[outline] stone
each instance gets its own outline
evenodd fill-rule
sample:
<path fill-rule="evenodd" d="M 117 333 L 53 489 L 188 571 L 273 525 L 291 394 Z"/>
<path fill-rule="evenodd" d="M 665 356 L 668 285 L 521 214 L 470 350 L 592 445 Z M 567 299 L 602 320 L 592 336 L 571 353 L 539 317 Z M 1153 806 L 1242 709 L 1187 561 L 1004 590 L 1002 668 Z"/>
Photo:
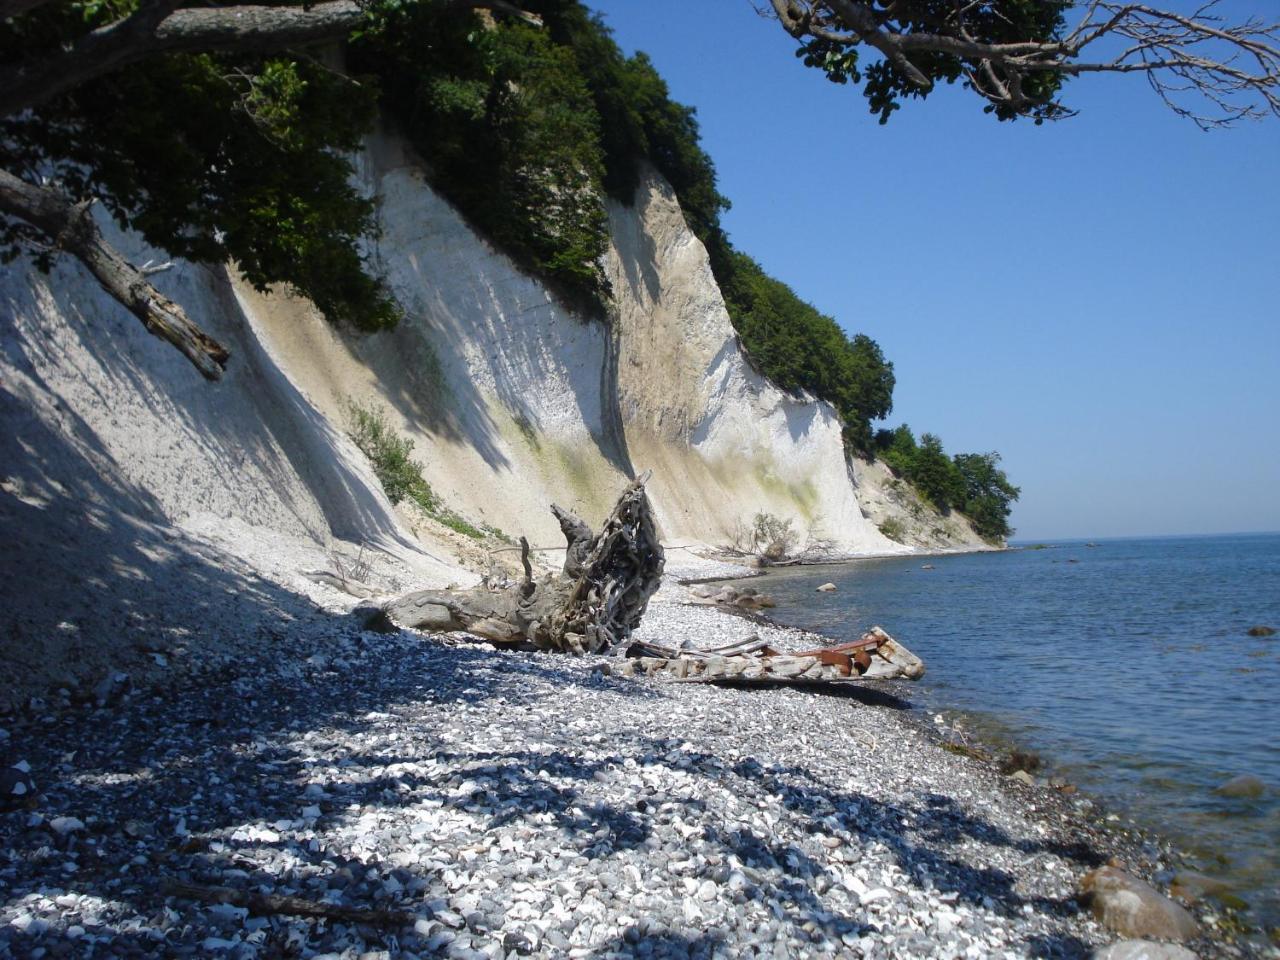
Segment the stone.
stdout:
<path fill-rule="evenodd" d="M 49 823 L 50 828 L 60 836 L 66 836 L 72 833 L 85 830 L 85 824 L 78 818 L 67 816 L 53 818 Z"/>
<path fill-rule="evenodd" d="M 1246 632 L 1247 635 L 1253 637 L 1270 637 L 1276 635 L 1276 629 L 1272 627 L 1264 625 L 1256 625 L 1249 628 Z"/>
<path fill-rule="evenodd" d="M 93 687 L 94 700 L 97 706 L 101 707 L 113 704 L 127 694 L 131 685 L 130 675 L 122 672 L 111 672 Z"/>
<path fill-rule="evenodd" d="M 1128 940 L 1115 943 L 1096 951 L 1092 955 L 1092 960 L 1198 960 L 1197 955 L 1184 947 L 1145 940 Z"/>
<path fill-rule="evenodd" d="M 30 774 L 30 767 L 25 760 L 0 770 L 0 809 L 13 809 L 30 805 L 36 796 L 36 786 Z"/>
<path fill-rule="evenodd" d="M 1034 777 L 1025 770 L 1020 770 L 1015 771 L 1009 775 L 1009 779 L 1019 782 L 1027 786 L 1034 786 L 1036 782 Z"/>
<path fill-rule="evenodd" d="M 835 584 L 831 582 L 827 582 L 817 587 L 815 592 L 831 592 L 836 590 L 837 588 Z"/>
<path fill-rule="evenodd" d="M 1222 880 L 1192 871 L 1181 871 L 1173 876 L 1170 888 L 1172 896 L 1189 903 L 1194 903 L 1206 897 L 1215 897 L 1231 891 L 1230 884 Z"/>
<path fill-rule="evenodd" d="M 1215 788 L 1213 792 L 1221 796 L 1252 799 L 1260 797 L 1266 792 L 1267 786 L 1260 778 L 1249 774 L 1242 774 L 1231 778 Z"/>
<path fill-rule="evenodd" d="M 1114 867 L 1106 866 L 1091 872 L 1082 879 L 1080 889 L 1094 916 L 1107 927 L 1126 937 L 1181 941 L 1193 938 L 1199 934 L 1198 924 L 1184 908 L 1162 895 L 1148 884 Z"/>

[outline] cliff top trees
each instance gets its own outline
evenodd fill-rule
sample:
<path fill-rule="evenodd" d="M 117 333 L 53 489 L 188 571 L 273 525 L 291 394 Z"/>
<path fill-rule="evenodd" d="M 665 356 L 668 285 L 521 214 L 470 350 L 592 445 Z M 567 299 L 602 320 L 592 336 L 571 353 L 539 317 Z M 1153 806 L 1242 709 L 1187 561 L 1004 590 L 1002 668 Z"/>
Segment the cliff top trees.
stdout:
<path fill-rule="evenodd" d="M 481 111 L 515 147 L 495 168 L 512 185 L 510 206 L 535 218 L 549 194 L 583 199 L 570 222 L 546 224 L 546 236 L 503 237 L 532 265 L 591 291 L 602 217 L 573 171 L 620 191 L 629 178 L 611 159 L 636 146 L 668 173 L 728 288 L 736 265 L 745 269 L 735 320 L 742 321 L 744 299 L 773 308 L 782 301 L 737 261 L 717 222 L 725 202 L 715 189 L 713 168 L 697 146 L 692 111 L 670 101 L 660 80 L 642 58 L 596 57 L 609 38 L 572 0 L 531 0 L 522 9 L 505 0 L 333 0 L 308 6 L 291 2 L 220 6 L 169 0 L 0 0 L 0 253 L 74 256 L 154 333 L 176 345 L 207 378 L 219 377 L 228 354 L 109 245 L 89 212 L 96 202 L 155 245 L 196 261 L 234 261 L 255 285 L 284 282 L 312 299 L 331 317 L 373 330 L 395 321 L 396 307 L 363 263 L 358 242 L 374 228 L 370 206 L 350 185 L 346 159 L 371 123 L 378 97 L 404 92 L 404 107 L 458 120 Z M 1071 114 L 1059 97 L 1065 78 L 1085 72 L 1141 72 L 1175 111 L 1206 127 L 1280 113 L 1280 64 L 1276 25 L 1255 19 L 1236 24 L 1215 20 L 1213 0 L 1186 14 L 1104 0 L 770 0 L 780 24 L 800 42 L 800 56 L 834 80 L 862 82 L 873 109 L 885 119 L 904 98 L 925 96 L 937 82 L 963 82 L 1000 118 L 1054 119 Z M 352 39 L 372 43 L 387 22 L 478 11 L 502 22 L 529 23 L 574 46 L 580 78 L 567 77 L 570 58 L 527 36 L 524 45 L 476 43 L 476 28 L 441 33 L 442 43 L 475 45 L 459 81 L 414 85 L 403 57 L 372 55 L 366 65 L 378 77 L 348 77 L 330 70 L 316 48 Z M 852 342 L 831 369 L 811 364 L 800 386 L 825 392 L 844 412 L 884 410 L 893 375 L 872 344 Z M 524 121 L 535 114 L 562 117 L 564 129 L 591 136 L 588 91 L 604 127 L 597 160 Z M 522 157 L 547 150 L 562 153 L 561 180 L 531 182 Z M 514 82 L 508 68 L 515 62 L 543 72 Z M 865 380 L 855 388 L 836 382 L 843 366 Z M 524 96 L 541 96 L 525 113 L 505 109 Z M 455 52 L 438 47 L 421 55 L 447 59 Z M 866 49 L 877 55 L 868 66 L 858 61 Z"/>

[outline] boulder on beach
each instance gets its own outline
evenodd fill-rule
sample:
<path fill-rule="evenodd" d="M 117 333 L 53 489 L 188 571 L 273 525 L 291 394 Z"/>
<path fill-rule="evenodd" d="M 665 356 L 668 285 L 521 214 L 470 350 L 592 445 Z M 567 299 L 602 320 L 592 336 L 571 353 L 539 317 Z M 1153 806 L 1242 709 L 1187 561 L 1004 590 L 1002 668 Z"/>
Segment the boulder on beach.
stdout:
<path fill-rule="evenodd" d="M 727 585 L 716 588 L 700 585 L 690 589 L 690 598 L 693 603 L 736 607 L 749 610 L 776 607 L 776 601 L 770 596 L 759 592 L 751 587 L 737 588 Z"/>
<path fill-rule="evenodd" d="M 1180 871 L 1174 875 L 1170 887 L 1171 895 L 1187 903 L 1194 903 L 1206 897 L 1215 897 L 1230 893 L 1231 887 L 1226 881 L 1193 871 Z"/>
<path fill-rule="evenodd" d="M 831 592 L 836 590 L 837 588 L 835 584 L 831 582 L 827 582 L 817 587 L 815 592 Z"/>
<path fill-rule="evenodd" d="M 1081 899 L 1086 902 L 1095 917 L 1105 926 L 1126 937 L 1181 941 L 1197 937 L 1199 926 L 1186 909 L 1161 894 L 1148 884 L 1113 866 L 1105 866 L 1085 875 L 1080 884 Z"/>
<path fill-rule="evenodd" d="M 1231 778 L 1215 788 L 1213 792 L 1219 796 L 1250 799 L 1255 799 L 1262 796 L 1267 791 L 1267 785 L 1258 777 L 1248 774 L 1242 774 Z"/>
<path fill-rule="evenodd" d="M 1198 960 L 1197 955 L 1184 947 L 1174 944 L 1169 944 L 1146 940 L 1128 940 L 1115 943 L 1092 953 L 1092 960 Z"/>
<path fill-rule="evenodd" d="M 0 770 L 0 810 L 15 809 L 28 806 L 36 799 L 36 787 L 30 772 L 30 766 L 24 759 L 12 765 Z"/>
<path fill-rule="evenodd" d="M 1264 637 L 1270 637 L 1276 634 L 1276 629 L 1266 625 L 1256 625 L 1249 628 L 1246 632 L 1248 636 L 1261 638 Z"/>

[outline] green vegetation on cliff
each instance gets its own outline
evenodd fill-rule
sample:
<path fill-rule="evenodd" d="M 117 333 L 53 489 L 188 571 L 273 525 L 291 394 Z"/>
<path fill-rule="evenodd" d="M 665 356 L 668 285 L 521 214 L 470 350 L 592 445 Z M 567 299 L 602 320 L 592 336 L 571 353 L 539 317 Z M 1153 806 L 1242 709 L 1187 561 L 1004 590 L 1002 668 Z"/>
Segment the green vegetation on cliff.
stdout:
<path fill-rule="evenodd" d="M 0 168 L 53 182 L 77 202 L 100 201 L 118 222 L 141 233 L 149 243 L 177 256 L 208 264 L 234 261 L 245 277 L 260 288 L 283 282 L 314 301 L 328 317 L 369 331 L 392 325 L 399 315 L 390 298 L 365 268 L 358 241 L 373 230 L 372 205 L 353 189 L 346 154 L 357 149 L 375 117 L 376 99 L 369 87 L 354 84 L 310 58 L 207 54 L 175 54 L 150 58 L 0 120 Z M 16 62 L 33 51 L 53 49 L 138 8 L 134 0 L 111 0 L 99 3 L 50 3 L 21 16 L 0 20 L 0 62 Z M 10 259 L 27 249 L 46 267 L 61 244 L 48 244 L 33 227 L 19 220 L 0 217 L 0 259 Z"/>
<path fill-rule="evenodd" d="M 999 467 L 1000 455 L 996 453 L 946 455 L 941 439 L 927 432 L 917 441 L 909 426 L 903 424 L 895 429 L 878 431 L 874 437 L 878 455 L 899 476 L 908 481 L 943 514 L 955 508 L 969 518 L 978 534 L 988 541 L 1001 542 L 1013 533 L 1008 521 L 1013 501 L 1018 499 L 1020 491 Z"/>
<path fill-rule="evenodd" d="M 344 45 L 346 72 L 334 69 L 339 53 L 160 53 L 50 96 L 0 119 L 0 170 L 13 171 L 29 183 L 51 182 L 70 203 L 100 202 L 118 222 L 174 255 L 206 263 L 233 262 L 256 287 L 282 283 L 315 302 L 329 319 L 368 331 L 394 325 L 399 311 L 367 263 L 365 242 L 376 234 L 372 203 L 355 188 L 351 158 L 381 110 L 423 158 L 429 179 L 482 233 L 580 313 L 601 316 L 611 297 L 600 260 L 608 247 L 607 196 L 630 204 L 649 164 L 674 188 L 689 226 L 704 244 L 731 319 L 752 364 L 780 388 L 829 401 L 840 413 L 849 450 L 865 455 L 874 450 L 871 425 L 892 411 L 893 367 L 870 336 L 852 336 L 730 243 L 719 218 L 730 205 L 717 189 L 714 165 L 701 146 L 695 111 L 675 100 L 646 55 L 624 56 L 601 19 L 576 0 L 530 0 L 521 6 L 542 19 L 539 27 L 507 12 L 428 0 L 379 0 L 365 5 Z M 150 14 L 138 0 L 56 1 L 0 21 L 0 61 L 31 63 L 85 40 L 92 31 Z M 990 460 L 963 467 L 926 434 L 909 467 L 896 466 L 941 507 L 982 504 L 983 527 L 997 537 L 1016 492 Z M 62 247 L 32 222 L 0 217 L 0 260 L 27 251 L 46 267 Z M 956 479 L 966 468 L 976 480 Z"/>

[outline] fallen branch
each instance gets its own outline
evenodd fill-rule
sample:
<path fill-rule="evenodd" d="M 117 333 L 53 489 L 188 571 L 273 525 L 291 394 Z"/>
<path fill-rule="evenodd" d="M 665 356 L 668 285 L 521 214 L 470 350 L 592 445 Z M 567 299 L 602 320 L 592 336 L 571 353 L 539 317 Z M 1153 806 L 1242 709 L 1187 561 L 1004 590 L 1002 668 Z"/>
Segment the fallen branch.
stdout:
<path fill-rule="evenodd" d="M 219 380 L 229 358 L 229 352 L 191 321 L 181 306 L 164 295 L 148 281 L 143 271 L 134 266 L 106 241 L 96 223 L 88 203 L 73 204 L 54 189 L 30 183 L 0 169 L 0 212 L 17 217 L 41 231 L 60 248 L 75 256 L 89 270 L 106 292 L 129 310 L 154 335 L 176 347 L 206 379 Z"/>
<path fill-rule="evenodd" d="M 415 916 L 406 912 L 380 909 L 371 909 L 335 904 L 288 895 L 256 893 L 223 886 L 195 884 L 172 880 L 164 883 L 163 888 L 166 895 L 211 903 L 226 904 L 242 907 L 256 914 L 314 917 L 382 927 L 403 927 L 413 925 Z"/>
<path fill-rule="evenodd" d="M 562 574 L 534 581 L 526 539 L 521 539 L 521 558 L 525 573 L 522 582 L 496 589 L 484 586 L 468 590 L 422 590 L 384 604 L 378 617 L 401 626 L 446 632 L 464 631 L 501 644 L 530 644 L 539 649 L 579 654 L 607 652 L 626 644 L 645 612 L 648 601 L 660 584 L 664 559 L 642 478 L 626 488 L 597 536 L 576 515 L 552 505 L 568 543 Z"/>

